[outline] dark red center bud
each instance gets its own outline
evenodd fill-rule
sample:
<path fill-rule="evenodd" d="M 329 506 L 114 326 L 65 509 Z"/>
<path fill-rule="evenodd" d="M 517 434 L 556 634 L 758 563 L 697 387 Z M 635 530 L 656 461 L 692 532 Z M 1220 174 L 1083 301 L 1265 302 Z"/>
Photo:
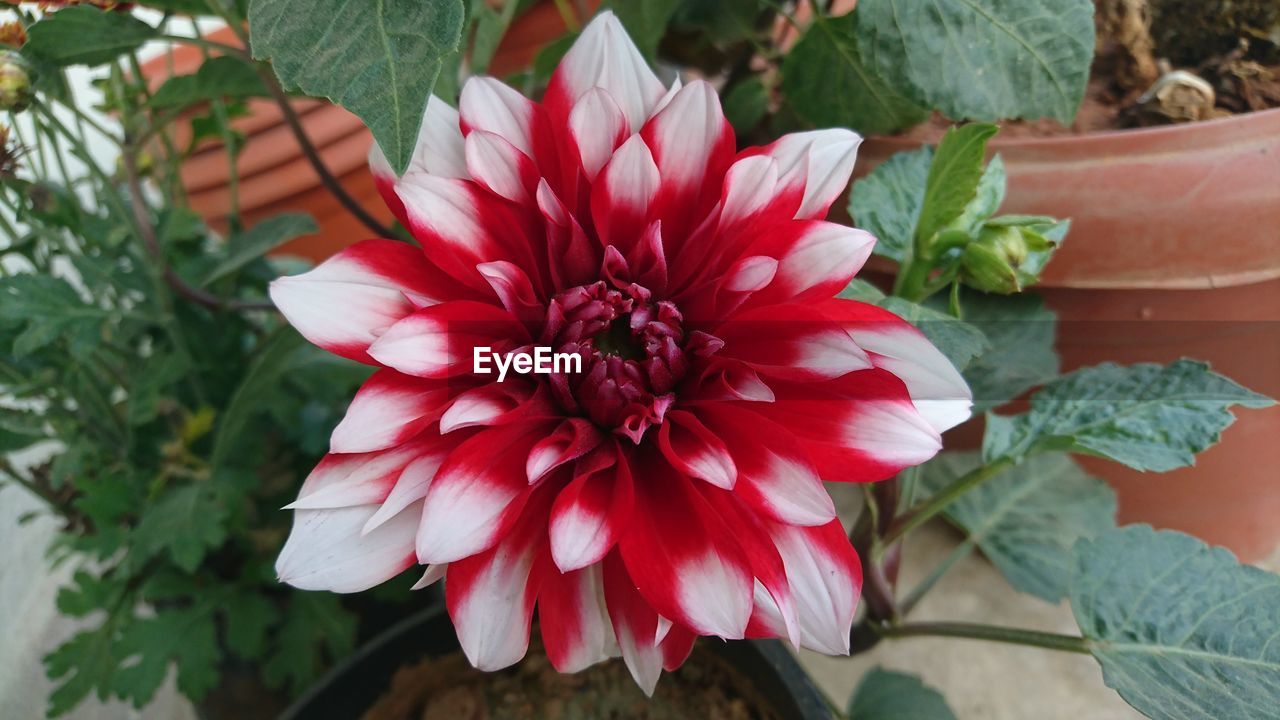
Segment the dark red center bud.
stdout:
<path fill-rule="evenodd" d="M 699 358 L 715 353 L 720 347 L 719 341 L 701 332 L 684 333 L 682 314 L 670 301 L 652 301 L 649 290 L 633 283 L 621 288 L 600 281 L 561 292 L 549 302 L 542 343 L 561 353 L 573 353 L 582 356 L 582 373 L 550 375 L 550 384 L 557 399 L 568 411 L 581 413 L 599 425 L 639 442 L 649 427 L 660 424 L 675 401 L 677 387 Z"/>

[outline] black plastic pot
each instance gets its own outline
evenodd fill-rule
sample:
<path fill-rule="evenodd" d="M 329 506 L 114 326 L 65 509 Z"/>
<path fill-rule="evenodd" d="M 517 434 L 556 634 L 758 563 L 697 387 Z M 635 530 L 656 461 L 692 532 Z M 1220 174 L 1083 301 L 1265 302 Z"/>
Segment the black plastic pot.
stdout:
<path fill-rule="evenodd" d="M 280 716 L 280 720 L 356 720 L 386 692 L 397 669 L 427 657 L 447 654 L 459 649 L 454 631 L 442 607 L 436 606 L 406 619 L 377 637 L 324 677 Z M 771 706 L 778 716 L 787 720 L 832 720 L 819 692 L 784 646 L 776 640 L 721 642 L 699 640 L 700 644 L 731 664 Z"/>

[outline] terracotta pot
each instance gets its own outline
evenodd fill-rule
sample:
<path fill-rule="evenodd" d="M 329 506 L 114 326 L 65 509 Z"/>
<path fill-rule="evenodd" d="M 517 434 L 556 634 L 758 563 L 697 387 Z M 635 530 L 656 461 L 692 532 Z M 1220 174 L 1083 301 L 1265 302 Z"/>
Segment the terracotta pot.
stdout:
<path fill-rule="evenodd" d="M 1009 177 L 1008 196 L 1000 211 L 1071 217 L 1072 232 L 1044 274 L 1040 290 L 1061 317 L 1058 345 L 1066 370 L 1111 360 L 1127 363 L 1191 357 L 1208 361 L 1219 372 L 1272 397 L 1280 396 L 1280 109 L 1202 123 L 1048 138 L 996 138 L 990 149 L 1003 157 Z M 1195 467 L 1158 475 L 1136 473 L 1115 464 L 1084 458 L 1089 470 L 1106 479 L 1119 491 L 1121 520 L 1181 529 L 1230 548 L 1246 561 L 1265 557 L 1280 544 L 1280 483 L 1275 480 L 1280 461 L 1280 407 L 1263 410 L 1241 410 L 1219 445 L 1199 457 Z M 894 152 L 918 147 L 920 141 L 902 138 L 871 138 L 863 145 L 858 170 L 863 175 Z"/>
<path fill-rule="evenodd" d="M 247 227 L 279 212 L 300 211 L 311 213 L 319 225 L 320 233 L 295 239 L 275 252 L 301 256 L 319 261 L 348 245 L 371 236 L 371 231 L 350 214 L 323 186 L 274 101 L 256 98 L 248 102 L 249 114 L 231 122 L 246 139 L 236 163 L 239 179 L 237 195 L 241 220 Z M 328 168 L 348 193 L 384 224 L 394 221 L 377 193 L 365 160 L 372 139 L 360 119 L 339 107 L 320 100 L 298 98 L 291 102 L 306 132 Z M 179 170 L 192 207 L 216 230 L 226 231 L 232 207 L 228 157 L 221 142 L 205 138 Z M 544 45 L 566 33 L 565 25 L 553 2 L 539 2 L 516 18 L 492 60 L 490 70 L 494 75 L 504 75 L 527 66 Z M 154 89 L 171 75 L 195 73 L 205 56 L 198 47 L 175 45 L 170 51 L 143 64 L 143 72 Z M 192 110 L 173 124 L 172 137 L 176 146 L 185 147 L 191 139 L 189 120 L 201 113 Z M 237 40 L 228 28 L 209 33 L 209 39 L 233 45 Z M 586 12 L 595 8 L 600 0 L 580 3 Z"/>

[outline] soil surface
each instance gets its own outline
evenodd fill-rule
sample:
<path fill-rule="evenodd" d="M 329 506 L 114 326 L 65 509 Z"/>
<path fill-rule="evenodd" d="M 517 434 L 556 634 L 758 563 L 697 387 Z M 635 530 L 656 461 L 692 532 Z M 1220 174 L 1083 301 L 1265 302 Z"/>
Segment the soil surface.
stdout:
<path fill-rule="evenodd" d="M 780 720 L 745 678 L 722 659 L 696 646 L 692 656 L 677 672 L 663 674 L 652 699 L 644 697 L 621 660 L 611 660 L 573 675 L 558 674 L 538 648 L 532 648 L 524 661 L 507 670 L 488 674 L 471 668 L 460 652 L 437 658 L 428 658 L 400 669 L 393 678 L 391 689 L 363 715 L 362 720 Z"/>

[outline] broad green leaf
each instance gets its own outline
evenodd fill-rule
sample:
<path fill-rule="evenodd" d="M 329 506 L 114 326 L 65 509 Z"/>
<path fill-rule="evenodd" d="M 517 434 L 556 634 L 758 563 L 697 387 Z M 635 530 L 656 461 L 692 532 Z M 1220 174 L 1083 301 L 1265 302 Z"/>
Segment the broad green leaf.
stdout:
<path fill-rule="evenodd" d="M 1157 531 L 1147 526 L 1129 526 L 1077 544 L 1070 598 L 1073 612 L 1095 658 L 1102 664 L 1104 682 L 1144 715 L 1159 720 L 1276 720 L 1280 711 L 1280 576 L 1239 563 L 1226 549 L 1210 547 L 1198 539 L 1173 531 Z"/>
<path fill-rule="evenodd" d="M 917 244 L 927 242 L 936 233 L 961 216 L 975 198 L 984 174 L 984 157 L 987 143 L 998 131 L 997 126 L 985 124 L 969 124 L 948 130 L 936 148 L 929 170 L 915 233 Z"/>
<path fill-rule="evenodd" d="M 137 49 L 148 40 L 158 37 L 160 31 L 126 12 L 107 12 L 88 5 L 79 5 L 59 10 L 45 17 L 30 27 L 28 41 L 23 47 L 23 53 L 56 66 L 85 65 L 97 65 L 110 62 L 125 53 Z"/>
<path fill-rule="evenodd" d="M 318 232 L 318 228 L 311 216 L 304 213 L 286 213 L 270 217 L 261 221 L 248 230 L 234 235 L 228 241 L 228 256 L 206 274 L 200 285 L 207 286 L 237 271 L 282 244 L 302 235 Z"/>
<path fill-rule="evenodd" d="M 221 56 L 205 60 L 196 73 L 171 77 L 156 91 L 149 102 L 155 108 L 182 107 L 221 98 L 242 98 L 268 95 L 267 90 L 254 68 L 242 59 L 229 56 Z"/>
<path fill-rule="evenodd" d="M 858 12 L 836 18 L 823 18 L 812 24 L 801 39 L 787 55 L 782 66 L 782 86 L 792 108 L 804 119 L 820 127 L 850 127 L 864 134 L 887 134 L 915 125 L 927 117 L 928 111 L 900 95 L 864 64 L 859 56 L 855 34 Z"/>
<path fill-rule="evenodd" d="M 847 712 L 848 720 L 955 720 L 955 716 L 947 704 L 943 695 L 932 687 L 925 685 L 919 676 L 875 667 L 864 675 L 851 698 Z"/>
<path fill-rule="evenodd" d="M 981 549 L 1015 589 L 1055 603 L 1067 594 L 1072 565 L 1072 548 L 1077 540 L 1095 536 L 1115 527 L 1116 500 L 1114 491 L 1103 482 L 1088 475 L 1068 456 L 1056 453 L 1035 456 L 999 474 L 966 493 L 948 507 L 944 514 L 967 534 L 969 541 Z M 982 465 L 979 453 L 943 453 L 922 467 L 921 483 L 933 493 Z"/>
<path fill-rule="evenodd" d="M 472 19 L 471 20 L 475 27 L 469 60 L 472 72 L 478 75 L 487 74 L 489 66 L 521 3 L 517 2 L 500 2 L 500 9 L 496 9 L 486 2 L 472 2 Z"/>
<path fill-rule="evenodd" d="M 1058 376 L 1061 363 L 1054 349 L 1057 321 L 1056 313 L 1046 307 L 1039 296 L 1029 293 L 1005 296 L 968 292 L 961 297 L 965 321 L 983 333 L 989 342 L 990 347 L 964 369 L 964 375 L 973 393 L 975 413 L 980 413 L 1008 402 L 1025 392 Z"/>
<path fill-rule="evenodd" d="M 131 551 L 136 555 L 139 568 L 142 561 L 166 552 L 174 564 L 186 572 L 192 572 L 198 567 L 208 551 L 218 547 L 226 538 L 226 509 L 218 497 L 216 489 L 208 483 L 186 485 L 168 490 L 151 506 L 146 509 L 134 533 Z"/>
<path fill-rule="evenodd" d="M 902 263 L 909 254 L 925 193 L 925 187 L 934 153 L 932 146 L 926 146 L 918 150 L 894 154 L 865 177 L 853 183 L 849 204 L 849 211 L 856 224 L 876 237 L 875 253 Z"/>
<path fill-rule="evenodd" d="M 603 5 L 614 12 L 644 56 L 650 59 L 654 58 L 658 46 L 674 13 L 681 3 L 681 0 L 646 0 L 640 3 L 633 0 L 607 0 Z"/>
<path fill-rule="evenodd" d="M 1050 383 L 1032 396 L 1030 412 L 1011 417 L 988 414 L 983 453 L 988 462 L 1003 456 L 1019 457 L 1035 450 L 1052 449 L 1096 455 L 1145 471 L 1166 471 L 1193 464 L 1195 455 L 1219 441 L 1221 432 L 1235 420 L 1229 407 L 1263 408 L 1275 402 L 1213 372 L 1206 363 L 1183 359 L 1168 365 L 1142 364 L 1124 366 L 1108 363 L 1079 370 Z"/>
<path fill-rule="evenodd" d="M 987 350 L 987 340 L 980 330 L 946 313 L 899 297 L 887 296 L 868 283 L 855 279 L 839 294 L 841 298 L 874 304 L 892 312 L 918 328 L 952 363 L 956 368 L 962 370 L 975 358 Z"/>
<path fill-rule="evenodd" d="M 959 215 L 947 225 L 946 231 L 957 231 L 972 237 L 987 220 L 993 216 L 1005 198 L 1006 190 L 1006 174 L 1003 161 L 1000 155 L 995 155 L 984 169 L 973 198 Z"/>
<path fill-rule="evenodd" d="M 863 61 L 888 83 L 921 105 L 937 109 L 951 119 L 994 121 L 1004 119 L 1049 117 L 1070 125 L 1083 98 L 1094 48 L 1093 2 L 1085 0 L 860 0 L 856 9 L 858 46 Z"/>
<path fill-rule="evenodd" d="M 416 141 L 426 103 L 447 60 L 459 47 L 464 17 L 463 0 L 377 0 L 367 3 L 344 2 L 340 0 L 252 0 L 249 13 L 253 57 L 271 60 L 277 76 L 286 87 L 332 100 L 362 118 L 397 173 L 406 169 Z"/>
<path fill-rule="evenodd" d="M 738 134 L 742 135 L 754 129 L 761 121 L 767 112 L 768 92 L 759 76 L 750 76 L 733 86 L 725 96 L 723 102 L 725 115 Z"/>

